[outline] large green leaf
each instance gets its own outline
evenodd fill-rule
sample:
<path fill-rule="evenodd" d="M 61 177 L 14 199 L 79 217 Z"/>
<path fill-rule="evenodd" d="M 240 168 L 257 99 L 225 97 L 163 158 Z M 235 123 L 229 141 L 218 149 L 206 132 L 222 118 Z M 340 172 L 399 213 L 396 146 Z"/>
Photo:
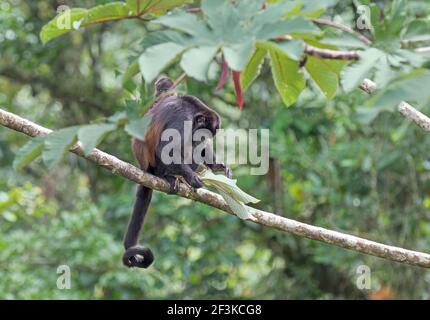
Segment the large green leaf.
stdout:
<path fill-rule="evenodd" d="M 360 60 L 352 65 L 345 67 L 342 73 L 342 86 L 347 93 L 358 87 L 364 79 L 369 76 L 370 71 L 374 68 L 377 62 L 380 58 L 384 56 L 384 53 L 378 49 L 374 48 L 371 48 L 359 54 Z"/>
<path fill-rule="evenodd" d="M 42 154 L 43 161 L 47 166 L 49 168 L 53 168 L 62 158 L 65 154 L 70 148 L 76 140 L 76 135 L 78 131 L 79 127 L 69 127 L 56 131 L 55 131 L 46 136 L 45 143 L 45 148 Z"/>
<path fill-rule="evenodd" d="M 82 22 L 88 15 L 88 10 L 79 8 L 75 8 L 59 14 L 52 20 L 48 23 L 42 27 L 40 34 L 40 38 L 43 44 L 71 30 L 77 30 L 81 26 Z"/>
<path fill-rule="evenodd" d="M 17 151 L 15 158 L 13 162 L 13 168 L 17 171 L 21 170 L 25 166 L 36 158 L 42 153 L 44 146 L 44 142 L 45 136 L 40 136 L 42 137 L 37 137 L 30 140 L 22 147 Z"/>
<path fill-rule="evenodd" d="M 103 123 L 98 124 L 93 124 L 89 125 L 81 126 L 78 131 L 78 140 L 80 141 L 85 154 L 86 155 L 90 154 L 92 151 L 101 141 L 107 134 L 116 128 L 116 124 Z"/>
<path fill-rule="evenodd" d="M 188 51 L 183 54 L 182 59 L 180 63 L 181 68 L 186 72 L 186 74 L 198 80 L 202 81 L 206 81 L 210 64 L 213 58 L 217 51 L 217 47 L 211 47 L 201 47 L 189 49 Z"/>
<path fill-rule="evenodd" d="M 127 0 L 127 2 L 113 2 L 96 6 L 90 9 L 78 8 L 73 8 L 59 14 L 42 28 L 40 35 L 41 40 L 44 44 L 53 39 L 72 30 L 76 30 L 80 28 L 104 22 L 123 19 L 144 14 L 157 15 L 162 14 L 171 9 L 191 1 L 185 0 L 139 0 L 139 12 L 137 14 L 138 0 Z"/>
<path fill-rule="evenodd" d="M 139 64 L 141 72 L 146 82 L 151 82 L 159 75 L 161 71 L 171 63 L 185 48 L 183 46 L 173 43 L 169 42 L 150 47 L 143 52 L 139 58 Z"/>
<path fill-rule="evenodd" d="M 274 45 L 268 47 L 271 60 L 271 69 L 276 88 L 280 94 L 284 103 L 288 106 L 292 105 L 296 100 L 305 87 L 305 80 L 299 66 L 299 62 L 291 59 L 278 47 Z"/>
<path fill-rule="evenodd" d="M 249 60 L 244 70 L 242 71 L 241 76 L 241 87 L 243 88 L 244 92 L 250 85 L 258 76 L 265 57 L 267 53 L 266 49 L 258 48 L 258 46 Z"/>

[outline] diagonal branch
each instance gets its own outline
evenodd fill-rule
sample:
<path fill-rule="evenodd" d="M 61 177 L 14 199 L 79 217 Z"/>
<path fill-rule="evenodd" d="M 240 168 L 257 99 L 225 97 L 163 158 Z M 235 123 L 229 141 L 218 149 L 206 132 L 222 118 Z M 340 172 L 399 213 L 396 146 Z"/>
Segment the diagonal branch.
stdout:
<path fill-rule="evenodd" d="M 403 101 L 398 105 L 398 110 L 404 117 L 408 118 L 414 122 L 419 126 L 426 131 L 430 131 L 430 118 L 413 107 L 413 106 Z M 376 84 L 372 81 L 368 79 L 364 79 L 359 88 L 369 94 L 371 94 L 375 92 L 377 88 Z"/>
<path fill-rule="evenodd" d="M 430 268 L 430 254 L 410 250 L 392 246 L 372 241 L 351 235 L 303 223 L 267 212 L 253 208 L 247 207 L 250 213 L 253 217 L 254 222 L 287 232 L 298 236 L 320 241 L 340 247 L 394 261 L 422 267 Z M 167 182 L 161 179 L 151 175 L 141 170 L 136 167 L 98 149 L 94 149 L 90 155 L 85 156 L 78 143 L 70 151 L 93 162 L 109 170 L 113 173 L 124 177 L 137 183 L 153 189 L 164 192 L 168 192 L 169 186 Z M 0 125 L 4 126 L 33 137 L 48 134 L 53 131 L 12 113 L 0 109 Z M 178 195 L 187 198 L 203 203 L 228 213 L 232 214 L 230 209 L 222 197 L 210 191 L 203 189 L 199 189 L 195 191 L 182 184 L 180 185 Z"/>

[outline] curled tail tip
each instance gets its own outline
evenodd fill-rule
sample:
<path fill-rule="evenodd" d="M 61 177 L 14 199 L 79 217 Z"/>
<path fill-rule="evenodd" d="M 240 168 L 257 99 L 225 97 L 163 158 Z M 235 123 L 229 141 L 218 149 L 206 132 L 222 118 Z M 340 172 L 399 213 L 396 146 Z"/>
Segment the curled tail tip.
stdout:
<path fill-rule="evenodd" d="M 148 268 L 152 264 L 154 260 L 154 256 L 152 252 L 149 248 L 138 245 L 134 245 L 136 246 L 129 247 L 124 254 L 122 259 L 125 266 L 129 267 Z"/>

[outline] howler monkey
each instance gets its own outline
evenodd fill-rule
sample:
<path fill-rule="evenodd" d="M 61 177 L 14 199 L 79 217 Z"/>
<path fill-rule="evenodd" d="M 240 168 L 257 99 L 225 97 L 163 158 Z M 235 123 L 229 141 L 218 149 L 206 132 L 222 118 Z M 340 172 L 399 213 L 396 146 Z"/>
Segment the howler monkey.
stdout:
<path fill-rule="evenodd" d="M 214 137 L 221 124 L 219 115 L 195 96 L 171 94 L 173 95 L 162 96 L 145 114 L 152 117 L 146 132 L 144 141 L 134 138 L 132 144 L 134 154 L 140 165 L 141 169 L 156 176 L 166 179 L 170 185 L 170 193 L 177 193 L 179 176 L 193 188 L 201 188 L 203 184 L 196 171 L 199 164 L 193 158 L 190 164 L 184 162 L 186 151 L 186 143 L 191 143 L 191 152 L 198 145 L 204 141 L 193 142 L 192 135 L 197 129 L 208 129 Z M 136 244 L 152 197 L 152 189 L 139 185 L 137 189 L 136 198 L 132 214 L 124 240 L 125 252 L 123 256 L 123 263 L 129 267 L 148 268 L 154 260 L 153 252 L 147 247 Z M 163 148 L 171 141 L 162 141 L 161 136 L 165 129 L 176 129 L 180 134 L 181 139 L 180 154 L 181 159 L 180 163 L 164 164 L 161 158 Z M 217 163 L 212 150 L 207 146 L 202 152 L 210 152 L 209 157 L 211 161 L 207 161 L 206 165 L 213 170 L 223 170 L 227 176 L 231 177 L 231 170 L 222 163 Z M 156 81 L 156 98 L 173 87 L 173 82 L 165 76 Z M 183 126 L 186 121 L 192 124 L 191 132 L 187 133 Z"/>

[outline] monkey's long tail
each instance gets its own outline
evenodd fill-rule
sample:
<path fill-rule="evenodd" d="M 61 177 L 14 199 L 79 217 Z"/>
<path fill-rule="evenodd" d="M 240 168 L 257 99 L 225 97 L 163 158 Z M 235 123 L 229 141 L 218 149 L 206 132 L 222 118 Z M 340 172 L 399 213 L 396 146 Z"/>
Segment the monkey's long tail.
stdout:
<path fill-rule="evenodd" d="M 133 212 L 130 220 L 128 226 L 124 241 L 124 244 L 126 251 L 123 256 L 123 261 L 124 265 L 131 267 L 148 268 L 154 260 L 153 252 L 148 248 L 137 244 L 140 231 L 152 197 L 152 189 L 139 185 L 137 189 Z"/>

